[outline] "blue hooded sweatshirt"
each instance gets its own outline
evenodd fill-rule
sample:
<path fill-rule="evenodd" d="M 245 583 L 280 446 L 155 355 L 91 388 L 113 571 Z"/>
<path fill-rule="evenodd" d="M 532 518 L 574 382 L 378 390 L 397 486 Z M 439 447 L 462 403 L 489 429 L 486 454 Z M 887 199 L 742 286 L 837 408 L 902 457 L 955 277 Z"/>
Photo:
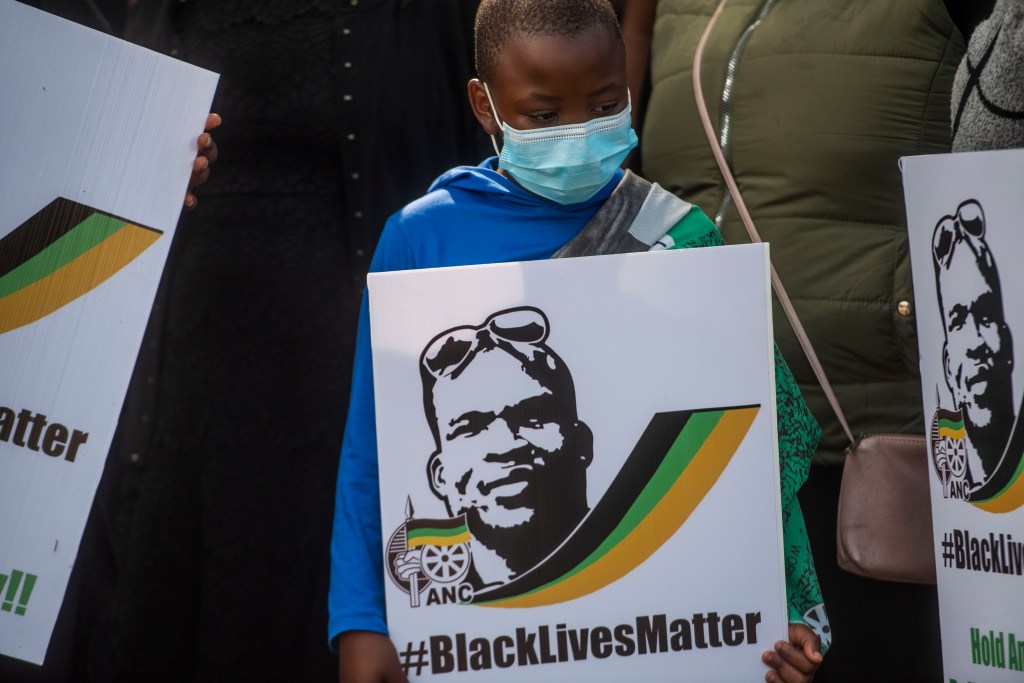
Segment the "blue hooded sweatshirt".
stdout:
<path fill-rule="evenodd" d="M 496 171 L 496 156 L 475 167 L 457 167 L 438 177 L 425 196 L 404 207 L 387 221 L 371 263 L 370 272 L 376 272 L 547 259 L 583 229 L 622 178 L 622 170 L 589 201 L 564 206 L 524 190 Z M 386 633 L 377 452 L 368 301 L 364 292 L 359 322 L 350 401 L 338 475 L 331 555 L 328 638 L 333 647 L 336 636 L 351 629 Z"/>

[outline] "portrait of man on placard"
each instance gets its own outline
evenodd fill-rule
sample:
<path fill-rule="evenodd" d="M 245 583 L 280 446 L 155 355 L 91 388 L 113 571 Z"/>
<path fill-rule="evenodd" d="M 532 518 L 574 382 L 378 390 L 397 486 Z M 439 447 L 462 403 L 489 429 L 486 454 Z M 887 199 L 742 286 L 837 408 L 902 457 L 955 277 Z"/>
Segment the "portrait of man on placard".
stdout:
<path fill-rule="evenodd" d="M 952 410 L 940 410 L 935 422 L 943 426 L 935 434 L 945 434 L 947 476 L 962 480 L 969 491 L 977 490 L 992 478 L 1002 463 L 1015 418 L 1015 404 L 1011 377 L 1014 363 L 1012 335 L 1006 320 L 999 275 L 993 254 L 985 238 L 985 215 L 980 202 L 970 199 L 960 204 L 955 214 L 940 218 L 933 233 L 932 250 L 937 294 L 944 334 L 942 358 L 945 381 L 953 402 Z"/>
<path fill-rule="evenodd" d="M 590 428 L 578 418 L 574 382 L 566 363 L 547 345 L 549 326 L 545 313 L 529 306 L 496 312 L 479 325 L 450 328 L 431 340 L 422 353 L 420 366 L 424 410 L 436 445 L 426 464 L 430 490 L 443 501 L 450 516 L 464 515 L 472 541 L 473 566 L 466 579 L 476 588 L 505 583 L 533 567 L 555 550 L 576 528 L 589 511 L 586 489 L 586 470 L 593 457 L 593 438 Z"/>
<path fill-rule="evenodd" d="M 386 569 L 393 583 L 408 596 L 410 608 L 448 604 L 553 604 L 589 594 L 618 580 L 643 563 L 684 524 L 735 454 L 762 407 L 758 405 L 654 411 L 622 459 L 603 457 L 588 497 L 588 473 L 594 458 L 595 436 L 578 412 L 577 384 L 566 362 L 548 343 L 552 325 L 546 313 L 532 305 L 504 309 L 431 336 L 421 348 L 416 367 L 429 437 L 417 438 L 412 461 L 425 463 L 421 480 L 414 470 L 404 475 L 415 488 L 404 488 L 404 520 L 385 541 Z M 421 486 L 442 503 L 447 516 L 418 514 L 415 491 Z M 609 470 L 615 475 L 603 486 Z"/>

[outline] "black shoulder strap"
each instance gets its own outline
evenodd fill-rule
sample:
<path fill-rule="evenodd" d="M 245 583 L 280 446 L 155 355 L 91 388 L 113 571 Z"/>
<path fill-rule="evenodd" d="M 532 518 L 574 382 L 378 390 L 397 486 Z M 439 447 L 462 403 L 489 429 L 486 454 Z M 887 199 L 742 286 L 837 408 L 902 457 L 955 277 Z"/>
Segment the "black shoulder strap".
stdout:
<path fill-rule="evenodd" d="M 636 238 L 629 232 L 634 220 L 638 214 L 652 188 L 652 184 L 627 170 L 622 179 L 602 206 L 577 235 L 554 254 L 551 258 L 559 258 L 647 251 L 650 247 Z"/>

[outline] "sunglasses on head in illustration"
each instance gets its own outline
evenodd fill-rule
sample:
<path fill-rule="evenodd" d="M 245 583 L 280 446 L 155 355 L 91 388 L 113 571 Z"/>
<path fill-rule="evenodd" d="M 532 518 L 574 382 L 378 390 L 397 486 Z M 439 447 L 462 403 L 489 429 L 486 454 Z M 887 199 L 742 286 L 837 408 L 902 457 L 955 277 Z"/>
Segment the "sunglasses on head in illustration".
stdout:
<path fill-rule="evenodd" d="M 970 199 L 960 203 L 954 216 L 944 216 L 936 225 L 933 237 L 933 256 L 936 263 L 941 266 L 947 266 L 952 256 L 956 242 L 966 240 L 973 241 L 983 239 L 985 232 L 985 219 L 983 210 L 978 200 Z"/>
<path fill-rule="evenodd" d="M 450 329 L 434 337 L 426 347 L 421 357 L 421 366 L 435 378 L 449 376 L 459 371 L 480 348 L 493 348 L 502 342 L 536 346 L 543 344 L 548 336 L 549 324 L 546 315 L 537 308 L 524 306 L 504 310 L 490 315 L 480 326 L 462 326 Z"/>

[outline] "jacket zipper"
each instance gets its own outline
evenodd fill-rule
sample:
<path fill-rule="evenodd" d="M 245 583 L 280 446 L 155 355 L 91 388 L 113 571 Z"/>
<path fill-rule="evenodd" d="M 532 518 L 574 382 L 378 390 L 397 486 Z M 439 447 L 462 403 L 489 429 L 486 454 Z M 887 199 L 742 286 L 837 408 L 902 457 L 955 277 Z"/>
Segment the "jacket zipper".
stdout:
<path fill-rule="evenodd" d="M 764 0 L 754 16 L 741 34 L 728 60 L 725 80 L 723 85 L 720 106 L 721 117 L 720 124 L 719 144 L 727 161 L 731 165 L 731 104 L 737 71 L 741 60 L 753 33 L 765 19 L 769 11 L 777 4 L 778 0 Z M 720 230 L 726 214 L 732 204 L 731 195 L 723 180 L 722 185 L 722 199 L 715 216 L 715 224 Z"/>

